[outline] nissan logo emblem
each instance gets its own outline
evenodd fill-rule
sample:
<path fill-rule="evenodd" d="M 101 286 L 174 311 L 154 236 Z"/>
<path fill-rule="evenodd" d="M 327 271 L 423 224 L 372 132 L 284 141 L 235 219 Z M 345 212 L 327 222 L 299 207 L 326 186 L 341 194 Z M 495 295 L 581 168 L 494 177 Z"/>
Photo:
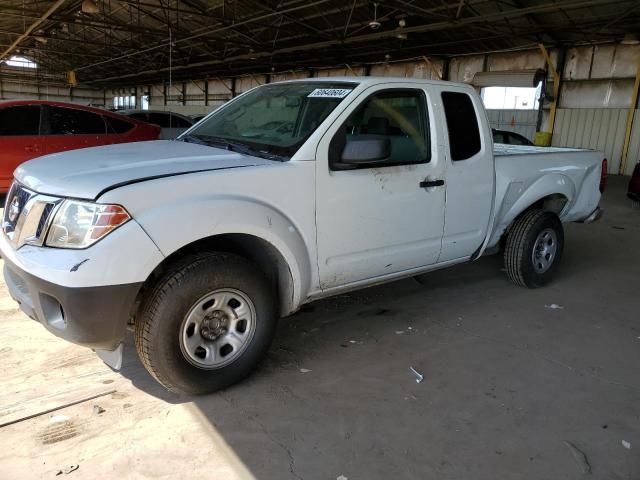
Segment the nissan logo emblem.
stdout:
<path fill-rule="evenodd" d="M 9 219 L 12 223 L 16 221 L 20 212 L 20 204 L 19 200 L 17 196 L 14 196 L 9 207 L 8 216 Z"/>

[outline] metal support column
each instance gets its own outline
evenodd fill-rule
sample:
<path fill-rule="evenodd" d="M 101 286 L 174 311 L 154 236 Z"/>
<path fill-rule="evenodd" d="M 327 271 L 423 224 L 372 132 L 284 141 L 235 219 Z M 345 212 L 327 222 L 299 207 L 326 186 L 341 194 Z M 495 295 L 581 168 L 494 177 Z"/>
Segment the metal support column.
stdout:
<path fill-rule="evenodd" d="M 640 86 L 640 59 L 638 59 L 636 74 L 632 97 L 627 116 L 625 137 L 620 167 L 618 173 L 624 176 L 626 167 L 631 136 L 636 107 L 637 105 Z"/>
<path fill-rule="evenodd" d="M 551 104 L 550 113 L 547 130 L 551 137 L 550 142 L 551 143 L 554 131 L 556 113 L 560 88 L 560 76 L 557 71 L 546 48 L 543 44 L 539 44 L 539 47 L 552 74 L 554 82 L 553 87 L 553 103 Z"/>

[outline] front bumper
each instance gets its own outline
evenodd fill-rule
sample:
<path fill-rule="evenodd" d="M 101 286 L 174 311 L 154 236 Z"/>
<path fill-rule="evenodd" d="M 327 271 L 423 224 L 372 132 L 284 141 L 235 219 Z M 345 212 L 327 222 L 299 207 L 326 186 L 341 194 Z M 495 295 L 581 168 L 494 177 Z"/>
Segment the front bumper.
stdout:
<path fill-rule="evenodd" d="M 89 287 L 69 287 L 52 283 L 30 274 L 16 265 L 8 259 L 4 257 L 4 278 L 11 296 L 17 302 L 24 313 L 41 324 L 55 335 L 71 342 L 98 350 L 114 351 L 125 337 L 127 321 L 142 283 Z"/>

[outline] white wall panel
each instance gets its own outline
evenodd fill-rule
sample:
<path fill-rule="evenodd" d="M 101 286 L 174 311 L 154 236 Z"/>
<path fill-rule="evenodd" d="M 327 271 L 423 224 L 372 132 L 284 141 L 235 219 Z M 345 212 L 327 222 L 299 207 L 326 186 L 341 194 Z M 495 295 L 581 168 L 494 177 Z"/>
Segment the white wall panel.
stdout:
<path fill-rule="evenodd" d="M 609 173 L 617 174 L 620 166 L 625 134 L 627 114 L 628 109 L 558 109 L 557 113 L 555 130 L 553 138 L 553 146 L 588 148 L 603 151 L 609 163 Z M 628 175 L 640 154 L 640 114 L 636 111 L 636 120 L 632 134 L 632 140 L 626 172 Z"/>
<path fill-rule="evenodd" d="M 238 95 L 251 89 L 257 86 L 265 84 L 267 80 L 265 75 L 255 75 L 251 76 L 240 77 L 236 79 L 236 94 Z"/>
<path fill-rule="evenodd" d="M 439 80 L 443 73 L 444 62 L 440 60 L 430 59 L 433 68 L 424 61 L 406 62 L 387 64 L 379 64 L 371 66 L 370 75 L 373 76 L 399 77 L 425 79 Z M 438 72 L 437 75 L 434 69 Z"/>
<path fill-rule="evenodd" d="M 487 71 L 493 71 L 522 70 L 537 69 L 539 68 L 546 69 L 546 62 L 540 50 L 535 50 L 492 54 L 488 55 L 487 62 Z"/>
<path fill-rule="evenodd" d="M 362 67 L 349 67 L 351 68 L 345 66 L 340 68 L 322 69 L 316 71 L 315 76 L 320 77 L 350 76 L 363 76 L 366 70 Z"/>
<path fill-rule="evenodd" d="M 591 79 L 618 78 L 631 78 L 635 77 L 636 65 L 637 60 L 640 56 L 640 45 L 605 44 L 596 46 L 594 51 L 593 64 L 591 70 Z"/>
<path fill-rule="evenodd" d="M 640 108 L 635 111 L 635 117 L 632 130 L 631 139 L 629 146 L 627 161 L 624 174 L 631 175 L 635 166 L 640 160 Z"/>
<path fill-rule="evenodd" d="M 590 46 L 582 46 L 580 47 L 570 48 L 566 50 L 565 65 L 563 74 L 563 78 L 567 80 L 584 80 L 588 79 L 591 71 L 592 65 L 591 63 L 594 50 L 594 47 Z"/>
<path fill-rule="evenodd" d="M 484 60 L 484 56 L 468 56 L 464 57 L 458 57 L 451 60 L 449 68 L 449 78 L 451 81 L 458 82 L 471 83 L 475 74 L 483 70 Z"/>
<path fill-rule="evenodd" d="M 631 79 L 616 79 L 612 80 L 569 81 L 563 82 L 560 98 L 560 108 L 624 108 L 630 105 L 634 81 Z"/>
<path fill-rule="evenodd" d="M 233 80 L 225 78 L 226 79 L 211 79 L 207 82 L 209 83 L 208 89 L 209 95 L 231 95 L 232 81 Z"/>
<path fill-rule="evenodd" d="M 288 80 L 304 79 L 309 77 L 309 72 L 305 71 L 292 71 L 290 72 L 286 72 L 276 73 L 271 75 L 271 82 L 287 81 Z"/>
<path fill-rule="evenodd" d="M 492 128 L 511 131 L 518 133 L 533 141 L 536 129 L 538 110 L 487 110 L 489 121 Z"/>

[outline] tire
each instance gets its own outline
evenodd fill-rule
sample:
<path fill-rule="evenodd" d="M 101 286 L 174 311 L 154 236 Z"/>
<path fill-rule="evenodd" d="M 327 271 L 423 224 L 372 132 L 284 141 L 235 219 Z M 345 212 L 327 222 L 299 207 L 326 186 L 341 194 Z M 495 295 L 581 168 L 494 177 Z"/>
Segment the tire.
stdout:
<path fill-rule="evenodd" d="M 632 200 L 632 208 L 635 209 L 640 209 L 640 200 Z"/>
<path fill-rule="evenodd" d="M 556 214 L 542 210 L 536 209 L 525 212 L 512 226 L 508 234 L 504 254 L 505 269 L 510 280 L 518 285 L 530 288 L 538 288 L 548 283 L 552 278 L 556 268 L 561 259 L 564 243 L 564 234 L 562 225 Z"/>
<path fill-rule="evenodd" d="M 274 293 L 263 273 L 250 262 L 242 257 L 225 253 L 208 252 L 188 256 L 170 267 L 149 291 L 143 300 L 141 310 L 135 325 L 135 341 L 138 354 L 145 367 L 154 378 L 170 391 L 195 395 L 210 393 L 237 383 L 251 373 L 266 353 L 274 335 L 277 322 Z"/>

